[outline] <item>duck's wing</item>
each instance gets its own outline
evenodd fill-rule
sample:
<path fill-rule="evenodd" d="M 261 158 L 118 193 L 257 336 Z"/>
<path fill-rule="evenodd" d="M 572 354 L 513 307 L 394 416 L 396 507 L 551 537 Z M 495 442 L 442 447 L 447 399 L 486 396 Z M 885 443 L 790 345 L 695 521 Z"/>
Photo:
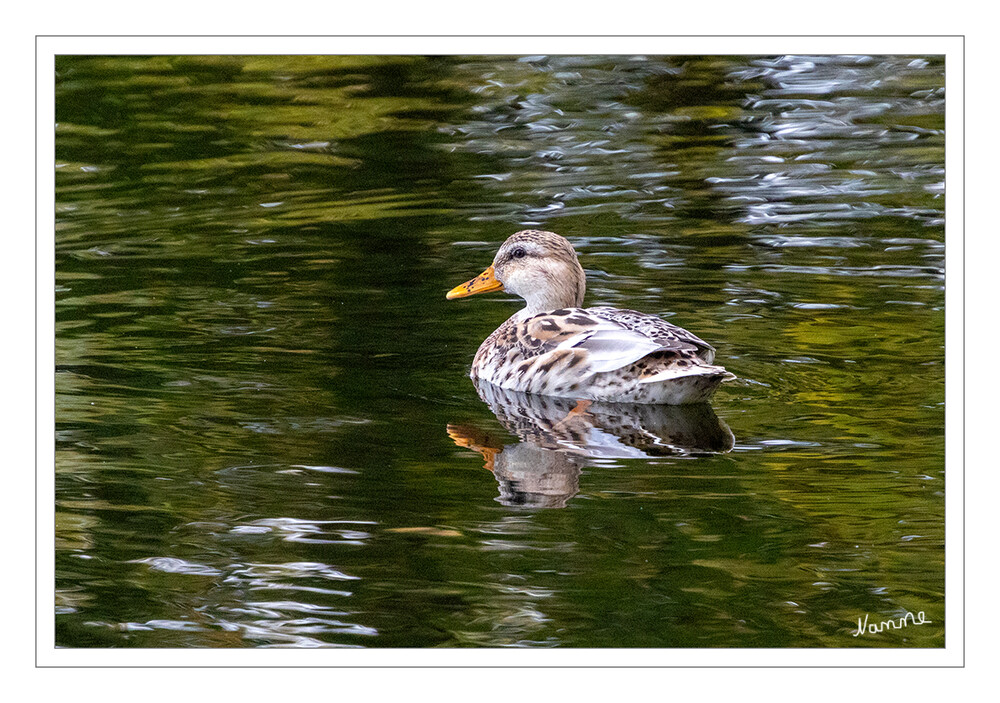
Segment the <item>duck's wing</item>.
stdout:
<path fill-rule="evenodd" d="M 605 307 L 596 307 L 585 310 L 592 316 L 615 323 L 627 329 L 640 333 L 657 343 L 662 349 L 692 353 L 707 364 L 713 364 L 716 349 L 712 346 L 684 328 L 672 324 L 655 315 L 624 309 Z"/>
<path fill-rule="evenodd" d="M 595 373 L 613 371 L 633 363 L 662 348 L 659 344 L 644 335 L 608 322 L 600 321 L 592 328 L 571 337 L 559 345 L 556 349 L 569 349 L 586 351 L 589 370 Z"/>
<path fill-rule="evenodd" d="M 632 311 L 609 308 L 572 308 L 534 316 L 519 324 L 517 330 L 520 344 L 534 356 L 553 353 L 552 358 L 561 358 L 570 353 L 584 361 L 585 373 L 603 373 L 625 367 L 655 352 L 672 352 L 689 357 L 695 356 L 709 364 L 714 356 L 714 349 L 687 331 L 668 323 L 657 317 Z"/>

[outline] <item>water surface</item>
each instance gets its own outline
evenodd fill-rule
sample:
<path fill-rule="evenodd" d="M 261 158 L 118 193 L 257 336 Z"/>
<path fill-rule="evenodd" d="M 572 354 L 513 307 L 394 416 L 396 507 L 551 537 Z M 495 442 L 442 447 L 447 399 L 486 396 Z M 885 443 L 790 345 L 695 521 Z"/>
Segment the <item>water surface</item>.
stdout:
<path fill-rule="evenodd" d="M 944 64 L 935 57 L 66 57 L 56 60 L 56 641 L 62 647 L 940 647 L 944 642 Z M 503 294 L 446 302 L 444 292 L 483 270 L 506 235 L 529 226 L 553 230 L 571 239 L 588 274 L 588 302 L 658 313 L 709 341 L 738 380 L 721 388 L 708 408 L 604 408 L 560 425 L 573 404 L 502 397 L 476 388 L 466 375 L 478 343 L 518 307 Z M 934 624 L 854 638 L 858 617 L 896 618 L 923 610 Z"/>

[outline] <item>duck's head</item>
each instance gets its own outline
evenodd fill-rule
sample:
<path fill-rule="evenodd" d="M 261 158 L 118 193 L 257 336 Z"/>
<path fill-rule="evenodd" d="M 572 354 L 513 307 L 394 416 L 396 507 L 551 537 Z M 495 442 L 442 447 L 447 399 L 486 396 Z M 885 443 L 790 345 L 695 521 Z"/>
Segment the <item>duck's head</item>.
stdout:
<path fill-rule="evenodd" d="M 448 300 L 480 293 L 503 290 L 521 296 L 527 303 L 525 310 L 531 314 L 582 305 L 586 287 L 585 274 L 578 261 L 575 250 L 567 239 L 552 232 L 536 230 L 523 230 L 512 235 L 501 245 L 492 264 L 480 275 L 452 289 L 447 295 Z"/>

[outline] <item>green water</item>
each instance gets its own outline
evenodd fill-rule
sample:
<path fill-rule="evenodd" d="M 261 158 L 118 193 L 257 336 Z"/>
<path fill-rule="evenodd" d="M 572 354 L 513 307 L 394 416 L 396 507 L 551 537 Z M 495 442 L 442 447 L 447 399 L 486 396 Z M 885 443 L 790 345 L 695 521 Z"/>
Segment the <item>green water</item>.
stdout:
<path fill-rule="evenodd" d="M 71 57 L 56 60 L 56 643 L 65 647 L 496 647 L 939 647 L 944 645 L 944 64 L 932 57 Z M 700 409 L 601 408 L 561 425 L 572 403 L 481 394 L 466 375 L 477 346 L 518 304 L 503 294 L 446 302 L 444 292 L 483 270 L 504 237 L 527 226 L 553 230 L 571 239 L 589 276 L 587 302 L 659 313 L 716 346 L 718 361 L 739 377 Z M 859 616 L 875 621 L 921 610 L 932 623 L 853 638 Z"/>

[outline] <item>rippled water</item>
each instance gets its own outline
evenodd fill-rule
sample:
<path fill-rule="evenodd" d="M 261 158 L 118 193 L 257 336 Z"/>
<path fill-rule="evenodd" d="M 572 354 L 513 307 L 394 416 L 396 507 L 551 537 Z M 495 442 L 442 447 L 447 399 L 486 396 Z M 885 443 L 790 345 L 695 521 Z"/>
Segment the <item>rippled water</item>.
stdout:
<path fill-rule="evenodd" d="M 934 57 L 186 57 L 60 57 L 56 76 L 56 638 L 63 647 L 410 647 L 415 646 L 752 647 L 944 646 L 944 64 Z M 504 237 L 528 225 L 570 237 L 588 274 L 588 302 L 658 313 L 709 341 L 738 380 L 721 388 L 708 408 L 595 407 L 585 415 L 569 414 L 572 403 L 478 390 L 466 375 L 478 343 L 517 308 L 503 295 L 446 302 L 444 292 L 483 269 Z M 883 619 L 923 610 L 934 623 L 855 639 L 858 618 Z"/>

